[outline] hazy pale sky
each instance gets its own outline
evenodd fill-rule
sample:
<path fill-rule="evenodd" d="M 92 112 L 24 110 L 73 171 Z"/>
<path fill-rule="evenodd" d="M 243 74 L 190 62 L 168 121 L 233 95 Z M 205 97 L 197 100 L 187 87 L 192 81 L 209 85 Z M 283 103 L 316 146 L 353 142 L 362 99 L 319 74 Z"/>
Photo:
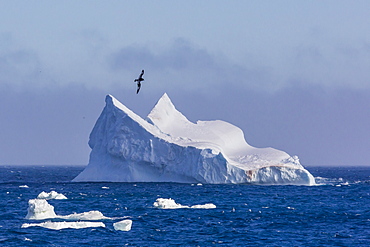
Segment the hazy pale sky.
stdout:
<path fill-rule="evenodd" d="M 222 119 L 243 129 L 247 143 L 257 147 L 273 147 L 299 156 L 304 166 L 325 165 L 370 165 L 370 34 L 368 30 L 370 25 L 370 1 L 313 0 L 219 1 L 36 1 L 0 0 L 0 164 L 87 164 L 90 150 L 87 144 L 90 132 L 104 106 L 105 94 L 111 94 L 142 117 L 146 116 L 159 98 L 166 92 L 180 111 L 192 121 Z M 145 68 L 144 82 L 138 96 L 134 80 L 140 73 Z"/>

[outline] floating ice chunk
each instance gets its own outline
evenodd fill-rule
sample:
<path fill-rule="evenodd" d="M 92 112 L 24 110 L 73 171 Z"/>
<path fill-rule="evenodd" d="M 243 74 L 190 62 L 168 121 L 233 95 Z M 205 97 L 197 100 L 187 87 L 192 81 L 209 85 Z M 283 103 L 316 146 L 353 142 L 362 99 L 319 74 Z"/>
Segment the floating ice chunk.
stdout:
<path fill-rule="evenodd" d="M 82 228 L 99 227 L 105 227 L 105 224 L 102 222 L 86 222 L 88 221 L 82 222 L 56 222 L 46 221 L 48 222 L 38 223 L 26 223 L 22 224 L 21 228 L 35 227 L 36 226 L 42 227 L 50 229 L 57 230 L 68 228 L 78 229 Z"/>
<path fill-rule="evenodd" d="M 64 216 L 56 215 L 54 211 L 54 207 L 48 203 L 45 199 L 32 199 L 28 202 L 29 206 L 28 209 L 28 213 L 26 217 L 26 219 L 33 219 L 38 220 L 56 218 L 71 220 L 92 220 L 111 219 L 111 218 L 104 216 L 101 212 L 97 211 L 92 211 L 81 213 L 76 213 Z"/>
<path fill-rule="evenodd" d="M 28 212 L 25 218 L 28 219 L 33 219 L 38 220 L 50 218 L 55 218 L 56 216 L 55 212 L 54 211 L 54 207 L 48 203 L 45 199 L 32 199 L 27 203 L 29 204 L 28 208 Z"/>
<path fill-rule="evenodd" d="M 209 209 L 216 208 L 216 206 L 214 204 L 210 203 L 202 205 L 187 206 L 174 202 L 176 201 L 170 198 L 168 199 L 163 198 L 159 198 L 155 201 L 153 205 L 158 208 L 165 209 L 175 209 L 184 208 L 203 209 Z"/>
<path fill-rule="evenodd" d="M 64 216 L 57 216 L 57 218 L 72 220 L 97 220 L 108 219 L 112 219 L 110 218 L 105 216 L 99 211 L 90 211 L 88 212 L 80 213 L 76 213 Z"/>
<path fill-rule="evenodd" d="M 60 193 L 58 193 L 54 191 L 52 191 L 49 193 L 43 191 L 43 192 L 40 193 L 37 197 L 37 199 L 47 199 L 45 200 L 54 199 L 68 199 L 67 197 Z"/>
<path fill-rule="evenodd" d="M 100 188 L 104 189 L 109 189 L 109 187 L 103 186 L 103 187 Z"/>
<path fill-rule="evenodd" d="M 184 208 L 188 208 L 188 206 L 184 206 L 175 202 L 176 201 L 170 198 L 168 199 L 162 198 L 158 198 L 154 203 L 153 205 L 158 208 L 165 209 L 173 209 Z"/>
<path fill-rule="evenodd" d="M 191 208 L 204 209 L 211 209 L 216 208 L 216 205 L 215 205 L 211 203 L 206 203 L 208 204 L 201 205 L 197 205 L 191 206 Z"/>
<path fill-rule="evenodd" d="M 132 220 L 124 220 L 117 222 L 113 224 L 114 229 L 118 231 L 118 230 L 123 231 L 130 231 L 132 226 Z"/>
<path fill-rule="evenodd" d="M 19 188 L 29 188 L 29 186 L 27 185 L 20 185 Z"/>

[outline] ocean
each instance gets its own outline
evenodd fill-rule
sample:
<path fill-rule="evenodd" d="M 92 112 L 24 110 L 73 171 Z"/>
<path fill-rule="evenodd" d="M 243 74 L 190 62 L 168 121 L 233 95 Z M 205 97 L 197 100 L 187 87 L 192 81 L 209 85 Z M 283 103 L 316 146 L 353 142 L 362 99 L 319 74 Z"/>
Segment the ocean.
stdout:
<path fill-rule="evenodd" d="M 0 171 L 0 246 L 370 246 L 370 167 L 307 167 L 320 185 L 316 186 L 262 186 L 242 184 L 216 185 L 200 184 L 152 183 L 75 183 L 69 182 L 84 169 L 83 167 L 55 166 L 1 166 Z M 67 215 L 95 210 L 110 218 L 97 221 L 104 223 L 105 227 L 93 227 L 78 229 L 64 229 L 56 230 L 37 226 L 22 228 L 24 224 L 37 224 L 50 221 L 69 221 L 64 219 L 26 220 L 29 199 L 34 199 L 43 191 L 48 192 L 55 191 L 66 196 L 65 200 L 47 200 L 53 206 L 57 215 Z M 158 198 L 171 199 L 187 208 L 165 209 L 155 207 L 154 203 Z M 131 231 L 116 231 L 112 224 L 123 219 L 132 219 Z M 217 208 L 190 208 L 194 205 L 203 205 L 213 203 Z"/>

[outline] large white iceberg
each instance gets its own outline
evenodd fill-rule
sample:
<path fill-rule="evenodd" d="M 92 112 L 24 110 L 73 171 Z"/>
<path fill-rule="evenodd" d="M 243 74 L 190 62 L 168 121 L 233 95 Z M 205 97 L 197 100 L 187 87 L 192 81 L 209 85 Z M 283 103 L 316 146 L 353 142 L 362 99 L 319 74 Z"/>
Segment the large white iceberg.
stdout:
<path fill-rule="evenodd" d="M 91 149 L 89 164 L 73 181 L 77 182 L 90 181 L 133 182 L 170 182 L 214 184 L 233 183 L 278 184 L 311 185 L 315 184 L 314 177 L 300 164 L 297 156 L 292 157 L 286 153 L 272 148 L 254 148 L 245 141 L 243 133 L 241 129 L 229 123 L 220 120 L 191 122 L 175 108 L 167 94 L 164 94 L 149 114 L 147 120 L 143 119 L 110 95 L 106 95 L 106 105 L 96 123 L 90 135 L 89 145 Z"/>

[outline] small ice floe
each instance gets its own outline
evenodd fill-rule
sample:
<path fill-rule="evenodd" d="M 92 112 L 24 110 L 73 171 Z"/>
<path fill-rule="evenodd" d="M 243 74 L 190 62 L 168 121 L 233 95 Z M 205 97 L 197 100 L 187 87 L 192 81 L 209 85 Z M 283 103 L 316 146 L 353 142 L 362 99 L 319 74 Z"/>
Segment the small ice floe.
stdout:
<path fill-rule="evenodd" d="M 19 188 L 29 188 L 29 186 L 27 185 L 20 185 Z"/>
<path fill-rule="evenodd" d="M 63 216 L 57 216 L 57 218 L 72 220 L 97 220 L 108 219 L 112 219 L 109 217 L 107 217 L 103 215 L 100 211 L 90 211 L 88 212 L 78 213 L 74 213 L 69 215 Z"/>
<path fill-rule="evenodd" d="M 130 231 L 132 226 L 132 220 L 124 220 L 117 222 L 113 224 L 114 229 L 118 231 L 118 230 L 123 231 Z"/>
<path fill-rule="evenodd" d="M 27 219 L 31 219 L 38 220 L 50 218 L 56 218 L 56 215 L 54 211 L 54 207 L 48 203 L 45 199 L 30 199 L 28 203 L 28 212 L 25 218 Z"/>
<path fill-rule="evenodd" d="M 58 193 L 54 191 L 52 191 L 49 193 L 43 191 L 43 192 L 40 193 L 37 197 L 37 199 L 44 199 L 48 200 L 53 199 L 63 200 L 64 199 L 68 199 L 67 197 L 60 193 Z"/>
<path fill-rule="evenodd" d="M 80 221 L 76 222 L 56 222 L 46 221 L 48 222 L 36 223 L 26 223 L 22 224 L 21 228 L 36 227 L 41 227 L 49 229 L 58 230 L 67 228 L 78 229 L 84 228 L 99 227 L 105 227 L 105 224 L 102 222 L 89 222 L 85 221 L 85 222 Z"/>
<path fill-rule="evenodd" d="M 197 186 L 202 186 L 204 184 L 198 183 Z"/>
<path fill-rule="evenodd" d="M 187 206 L 174 202 L 176 201 L 170 198 L 168 199 L 162 198 L 158 198 L 154 203 L 153 205 L 158 208 L 165 209 L 177 209 L 184 208 L 203 209 L 209 209 L 216 208 L 216 206 L 214 204 L 210 203 L 202 205 Z"/>
<path fill-rule="evenodd" d="M 159 198 L 154 202 L 153 206 L 158 208 L 165 209 L 175 209 L 184 208 L 188 208 L 188 206 L 184 206 L 175 202 L 176 201 L 170 198 L 168 199 L 163 198 Z"/>
<path fill-rule="evenodd" d="M 37 220 L 57 218 L 71 220 L 94 220 L 111 219 L 111 218 L 104 216 L 101 212 L 97 211 L 92 211 L 80 213 L 76 213 L 64 216 L 58 215 L 55 214 L 54 210 L 54 206 L 50 205 L 45 199 L 32 199 L 27 203 L 29 204 L 28 208 L 28 212 L 25 218 L 28 219 Z"/>
<path fill-rule="evenodd" d="M 104 189 L 109 189 L 109 187 L 103 186 L 103 187 L 100 188 Z"/>
<path fill-rule="evenodd" d="M 198 205 L 194 205 L 189 208 L 200 209 L 213 209 L 217 207 L 215 205 L 211 203 L 206 203 L 208 204 Z"/>

